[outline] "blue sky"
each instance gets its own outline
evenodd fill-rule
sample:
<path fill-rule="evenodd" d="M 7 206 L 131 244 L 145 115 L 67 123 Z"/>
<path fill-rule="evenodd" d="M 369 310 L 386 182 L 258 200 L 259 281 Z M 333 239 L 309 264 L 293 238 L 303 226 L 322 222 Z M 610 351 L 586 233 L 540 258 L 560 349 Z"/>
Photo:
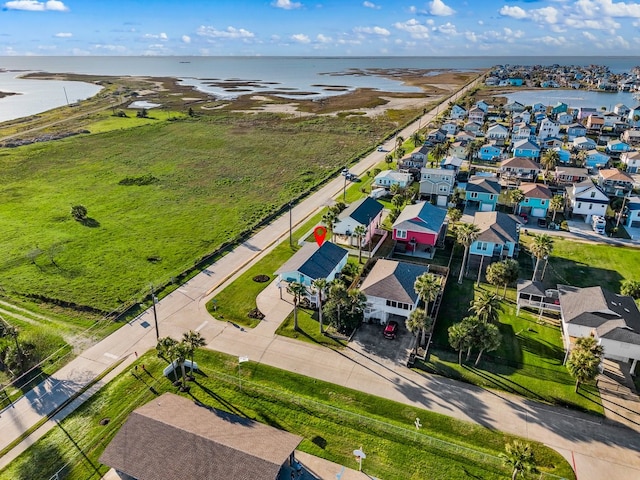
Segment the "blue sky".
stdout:
<path fill-rule="evenodd" d="M 431 0 L 425 1 L 383 0 L 127 0 L 0 0 L 0 55 L 274 55 L 337 56 L 540 55 L 638 55 L 640 51 L 640 2 L 612 0 Z"/>

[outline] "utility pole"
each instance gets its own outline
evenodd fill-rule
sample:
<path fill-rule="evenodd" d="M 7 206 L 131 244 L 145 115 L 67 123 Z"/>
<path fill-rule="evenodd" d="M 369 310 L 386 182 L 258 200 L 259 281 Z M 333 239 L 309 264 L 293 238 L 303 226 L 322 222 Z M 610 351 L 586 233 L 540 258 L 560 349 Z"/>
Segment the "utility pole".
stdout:
<path fill-rule="evenodd" d="M 292 231 L 292 203 L 290 200 L 289 205 L 289 240 L 290 246 L 293 246 Z"/>
<path fill-rule="evenodd" d="M 629 195 L 629 198 L 631 194 L 631 190 L 628 195 L 623 196 L 623 203 L 619 212 L 618 213 L 617 217 L 616 224 L 615 228 L 617 229 L 619 225 L 620 221 L 624 211 L 626 201 Z"/>
<path fill-rule="evenodd" d="M 156 308 L 157 298 L 154 293 L 153 283 L 152 285 L 151 283 L 151 295 L 153 310 L 154 319 L 156 335 L 156 339 L 159 340 L 159 330 L 158 325 L 157 312 Z"/>

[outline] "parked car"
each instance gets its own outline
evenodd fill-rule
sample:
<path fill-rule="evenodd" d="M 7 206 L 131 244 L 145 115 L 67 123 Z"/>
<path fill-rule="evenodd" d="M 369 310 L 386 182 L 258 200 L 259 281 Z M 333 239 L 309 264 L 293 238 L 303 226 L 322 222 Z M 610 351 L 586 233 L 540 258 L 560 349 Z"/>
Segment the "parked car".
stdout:
<path fill-rule="evenodd" d="M 395 321 L 389 321 L 385 327 L 383 333 L 384 337 L 390 339 L 394 339 L 396 338 L 399 326 L 397 322 Z"/>
<path fill-rule="evenodd" d="M 539 218 L 537 221 L 538 226 L 541 227 L 546 228 L 547 226 L 547 222 L 546 218 Z"/>
<path fill-rule="evenodd" d="M 381 146 L 378 146 L 377 149 L 378 152 L 383 152 L 387 151 Z"/>
<path fill-rule="evenodd" d="M 525 212 L 519 214 L 519 215 L 525 225 L 526 224 L 528 223 L 528 216 Z"/>

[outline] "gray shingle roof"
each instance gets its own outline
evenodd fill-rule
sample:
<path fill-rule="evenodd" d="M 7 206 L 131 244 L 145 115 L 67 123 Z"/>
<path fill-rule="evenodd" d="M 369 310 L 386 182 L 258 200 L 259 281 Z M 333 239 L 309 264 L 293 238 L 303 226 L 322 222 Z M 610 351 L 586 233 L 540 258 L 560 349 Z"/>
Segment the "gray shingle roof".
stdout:
<path fill-rule="evenodd" d="M 545 297 L 545 293 L 546 289 L 543 283 L 538 281 L 524 280 L 520 280 L 517 284 L 517 291 L 519 295 L 521 293 Z"/>
<path fill-rule="evenodd" d="M 417 277 L 428 271 L 428 266 L 424 266 L 384 259 L 379 259 L 365 279 L 360 288 L 362 292 L 368 295 L 409 304 L 414 304 L 417 300 L 418 296 L 415 291 L 414 284 Z"/>
<path fill-rule="evenodd" d="M 277 274 L 297 271 L 312 279 L 325 278 L 331 273 L 340 262 L 349 252 L 345 249 L 340 247 L 329 241 L 325 241 L 320 248 L 316 243 L 306 242 L 284 265 L 275 272 Z"/>
<path fill-rule="evenodd" d="M 500 244 L 504 244 L 508 242 L 518 243 L 518 231 L 521 221 L 513 215 L 500 212 L 493 211 L 491 212 L 476 212 L 474 216 L 474 223 L 480 229 L 480 233 L 478 237 L 479 241 L 495 243 Z"/>
<path fill-rule="evenodd" d="M 406 206 L 393 224 L 393 228 L 415 232 L 420 232 L 438 234 L 445 220 L 447 212 L 445 209 L 435 206 L 428 202 L 422 202 Z"/>
<path fill-rule="evenodd" d="M 342 219 L 350 217 L 357 221 L 360 224 L 366 226 L 384 209 L 383 205 L 371 197 L 367 197 L 362 200 L 353 203 L 340 214 L 338 218 Z"/>
<path fill-rule="evenodd" d="M 614 339 L 622 342 L 640 345 L 640 312 L 632 297 L 615 294 L 599 286 L 583 288 L 564 285 L 558 285 L 563 318 L 565 322 L 594 328 L 602 338 Z"/>
<path fill-rule="evenodd" d="M 301 437 L 242 417 L 197 404 L 191 400 L 170 393 L 166 393 L 134 411 L 107 447 L 100 458 L 100 462 L 140 480 L 179 480 L 190 479 L 213 480 L 274 480 L 283 464 L 302 441 Z"/>
<path fill-rule="evenodd" d="M 472 176 L 469 180 L 466 187 L 466 191 L 473 192 L 494 194 L 499 195 L 501 191 L 501 187 L 498 180 L 494 178 L 481 177 L 477 176 Z"/>

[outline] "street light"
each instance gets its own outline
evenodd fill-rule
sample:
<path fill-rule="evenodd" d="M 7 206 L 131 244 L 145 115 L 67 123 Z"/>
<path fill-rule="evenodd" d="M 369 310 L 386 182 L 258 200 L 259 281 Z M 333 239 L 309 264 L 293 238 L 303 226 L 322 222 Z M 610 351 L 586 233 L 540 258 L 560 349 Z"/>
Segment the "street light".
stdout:
<path fill-rule="evenodd" d="M 157 315 L 156 304 L 158 300 L 154 293 L 153 283 L 150 287 L 151 291 L 151 296 L 153 309 L 155 328 L 156 333 L 156 337 L 157 341 L 159 339 L 159 335 L 158 322 Z"/>
<path fill-rule="evenodd" d="M 346 167 L 342 169 L 342 174 L 344 177 L 343 197 L 343 201 L 346 202 L 346 189 L 347 179 L 350 173 L 347 167 Z"/>

